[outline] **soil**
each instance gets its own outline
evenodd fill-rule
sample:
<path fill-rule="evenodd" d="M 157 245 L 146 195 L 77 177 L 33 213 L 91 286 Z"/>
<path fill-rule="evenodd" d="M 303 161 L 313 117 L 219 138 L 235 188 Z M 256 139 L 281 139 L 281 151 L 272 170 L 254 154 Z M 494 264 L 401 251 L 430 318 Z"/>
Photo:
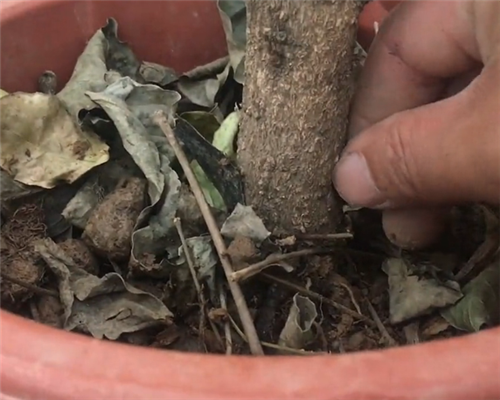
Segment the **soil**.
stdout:
<path fill-rule="evenodd" d="M 280 333 L 286 322 L 294 294 L 299 292 L 316 302 L 319 317 L 314 326 L 314 339 L 302 350 L 325 353 L 341 353 L 400 346 L 466 334 L 449 325 L 437 312 L 397 325 L 390 324 L 387 276 L 381 270 L 381 261 L 393 251 L 381 234 L 380 220 L 370 211 L 362 211 L 350 216 L 353 230 L 362 232 L 353 239 L 338 243 L 336 251 L 330 255 L 314 255 L 291 261 L 297 267 L 293 273 L 288 273 L 277 265 L 241 283 L 260 339 L 264 344 L 275 344 L 279 342 Z M 44 234 L 44 225 L 40 221 L 40 212 L 35 205 L 24 205 L 2 226 L 2 307 L 53 327 L 63 328 L 63 308 L 59 299 L 52 294 L 58 292 L 57 280 L 30 252 L 33 243 Z M 225 348 L 218 340 L 229 316 L 239 325 L 238 315 L 231 300 L 226 310 L 209 300 L 208 316 L 218 331 L 216 335 L 208 324 L 200 330 L 200 310 L 196 301 L 178 308 L 180 312 L 172 325 L 122 335 L 118 340 L 138 345 L 185 351 L 225 353 Z M 448 231 L 446 236 L 432 251 L 437 255 L 455 248 L 461 251 L 448 253 L 466 262 L 484 239 L 484 222 L 472 208 L 455 209 L 458 218 Z M 100 252 L 92 252 L 76 234 L 76 237 L 62 241 L 59 245 L 81 268 L 97 276 L 103 276 L 112 269 L 108 260 L 103 259 Z M 162 299 L 173 281 L 168 279 L 138 279 L 129 283 Z M 241 238 L 236 238 L 229 249 L 248 263 L 259 259 L 254 245 Z M 307 241 L 272 238 L 275 242 L 294 243 L 285 250 L 289 252 L 308 245 L 321 245 L 322 240 Z M 248 345 L 234 330 L 232 354 L 249 354 Z M 278 347 L 264 347 L 266 355 L 283 354 L 283 350 Z M 425 259 L 430 255 L 414 253 L 411 257 Z M 296 354 L 291 350 L 285 348 L 284 354 Z M 345 313 L 342 306 L 353 312 Z M 29 209 L 31 218 L 25 217 Z"/>

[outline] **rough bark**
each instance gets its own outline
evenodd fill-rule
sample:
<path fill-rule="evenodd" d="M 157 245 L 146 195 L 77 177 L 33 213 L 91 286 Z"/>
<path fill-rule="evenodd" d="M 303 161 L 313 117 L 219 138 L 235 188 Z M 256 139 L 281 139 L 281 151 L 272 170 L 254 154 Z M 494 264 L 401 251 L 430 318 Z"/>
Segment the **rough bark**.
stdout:
<path fill-rule="evenodd" d="M 325 233 L 334 231 L 341 216 L 341 202 L 333 187 L 331 179 L 334 164 L 346 142 L 348 109 L 353 87 L 352 65 L 358 15 L 363 3 L 352 0 L 316 0 L 307 1 L 273 0 L 247 0 L 248 33 L 245 66 L 246 75 L 243 103 L 243 117 L 238 142 L 238 161 L 244 175 L 246 200 L 263 219 L 269 229 L 276 233 L 309 232 Z"/>

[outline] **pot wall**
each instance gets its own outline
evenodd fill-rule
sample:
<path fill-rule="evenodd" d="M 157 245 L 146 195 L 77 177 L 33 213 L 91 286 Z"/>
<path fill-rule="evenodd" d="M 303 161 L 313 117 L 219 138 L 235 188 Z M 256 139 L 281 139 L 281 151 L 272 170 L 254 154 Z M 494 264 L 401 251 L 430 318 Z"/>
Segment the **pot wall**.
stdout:
<path fill-rule="evenodd" d="M 21 399 L 40 400 L 137 399 L 341 399 L 345 400 L 392 399 L 500 399 L 500 328 L 460 338 L 395 349 L 337 356 L 295 357 L 231 357 L 181 353 L 142 348 L 93 339 L 85 336 L 52 329 L 1 310 L 0 373 L 0 398 L 7 400 Z M 46 69 L 54 70 L 63 82 L 69 78 L 73 66 L 86 41 L 105 21 L 108 16 L 115 16 L 120 24 L 120 36 L 132 44 L 140 57 L 184 70 L 224 55 L 225 43 L 214 2 L 208 1 L 112 1 L 25 1 L 0 1 L 1 57 L 1 87 L 8 91 L 20 90 L 34 91 L 39 74 Z"/>
<path fill-rule="evenodd" d="M 170 66 L 180 72 L 184 72 L 198 65 L 209 62 L 227 54 L 224 32 L 220 23 L 217 10 L 212 1 L 85 1 L 1 0 L 1 65 L 0 82 L 1 88 L 9 92 L 14 90 L 35 91 L 39 75 L 45 70 L 53 70 L 59 76 L 59 91 L 71 75 L 74 66 L 86 43 L 97 30 L 105 25 L 108 17 L 114 17 L 118 22 L 118 32 L 120 39 L 131 43 L 137 56 L 141 59 Z"/>

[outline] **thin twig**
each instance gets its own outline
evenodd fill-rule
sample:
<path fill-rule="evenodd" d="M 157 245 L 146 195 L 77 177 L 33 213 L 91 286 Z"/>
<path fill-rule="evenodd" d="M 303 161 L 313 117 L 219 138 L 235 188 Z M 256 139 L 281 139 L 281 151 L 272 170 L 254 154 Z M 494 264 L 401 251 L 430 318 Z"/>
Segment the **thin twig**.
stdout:
<path fill-rule="evenodd" d="M 331 241 L 343 239 L 352 239 L 354 234 L 346 232 L 342 232 L 344 233 L 322 234 L 296 234 L 295 237 L 299 240 L 326 240 Z"/>
<path fill-rule="evenodd" d="M 362 314 L 361 309 L 355 298 L 351 288 L 350 287 L 350 286 L 342 282 L 337 282 L 339 285 L 346 289 L 349 294 L 351 301 L 359 314 Z"/>
<path fill-rule="evenodd" d="M 202 338 L 204 337 L 204 325 L 206 317 L 206 302 L 204 294 L 201 286 L 197 277 L 195 268 L 190 249 L 188 245 L 183 231 L 181 222 L 180 218 L 176 217 L 172 220 L 177 230 L 184 252 L 188 266 L 198 295 L 198 299 L 200 304 L 200 316 L 199 331 Z M 223 342 L 217 329 L 213 321 L 208 317 L 209 324 L 210 324 L 216 338 L 222 346 Z"/>
<path fill-rule="evenodd" d="M 27 289 L 38 295 L 44 295 L 59 298 L 59 293 L 55 291 L 47 289 L 42 288 L 35 285 L 24 282 L 14 277 L 12 277 L 7 274 L 5 274 L 5 272 L 0 270 L 0 274 L 1 278 L 14 284 L 18 285 Z"/>
<path fill-rule="evenodd" d="M 261 272 L 265 269 L 274 265 L 282 261 L 294 258 L 310 255 L 324 254 L 331 253 L 334 249 L 322 248 L 312 248 L 310 249 L 305 249 L 283 254 L 278 253 L 274 253 L 270 255 L 263 260 L 247 267 L 232 273 L 229 278 L 232 282 L 240 282 L 245 280 Z"/>
<path fill-rule="evenodd" d="M 393 347 L 398 345 L 398 342 L 391 336 L 382 322 L 379 317 L 375 309 L 371 303 L 368 299 L 365 299 L 369 310 L 372 317 L 375 322 L 377 327 L 381 334 L 384 339 L 389 346 Z"/>
<path fill-rule="evenodd" d="M 184 172 L 207 226 L 218 254 L 227 279 L 228 279 L 229 287 L 238 311 L 246 335 L 249 341 L 249 346 L 253 355 L 265 355 L 259 340 L 257 332 L 243 294 L 239 285 L 235 282 L 230 281 L 229 278 L 234 271 L 227 253 L 227 248 L 219 230 L 214 217 L 205 199 L 199 184 L 195 177 L 188 160 L 183 150 L 179 144 L 172 129 L 169 124 L 165 115 L 162 111 L 157 111 L 154 117 L 154 121 L 158 125 L 165 135 L 177 158 Z"/>
<path fill-rule="evenodd" d="M 173 220 L 174 226 L 175 226 L 182 245 L 188 266 L 195 288 L 197 292 L 198 298 L 200 305 L 200 316 L 199 331 L 202 338 L 204 337 L 205 311 L 205 298 L 200 284 L 198 280 L 193 260 L 191 256 L 191 252 L 186 240 L 182 227 L 181 223 L 180 218 L 176 217 Z"/>
<path fill-rule="evenodd" d="M 262 273 L 260 276 L 265 279 L 279 284 L 285 287 L 329 305 L 346 314 L 347 314 L 356 319 L 364 322 L 373 327 L 377 326 L 375 322 L 367 317 L 335 301 L 295 284 L 266 273 Z"/>
<path fill-rule="evenodd" d="M 231 355 L 232 353 L 232 348 L 233 344 L 232 341 L 231 329 L 229 321 L 226 320 L 224 323 L 224 328 L 226 347 L 226 355 Z M 226 296 L 222 285 L 220 285 L 220 298 L 221 308 L 225 310 L 227 313 L 227 305 Z"/>
<path fill-rule="evenodd" d="M 267 342 L 261 342 L 262 346 L 285 352 L 292 354 L 301 355 L 312 355 L 329 354 L 325 352 L 315 352 L 298 349 L 291 348 L 286 346 L 283 346 Z M 241 330 L 232 317 L 228 313 L 228 318 L 231 324 L 237 333 L 244 341 L 248 343 L 248 341 L 245 335 Z"/>

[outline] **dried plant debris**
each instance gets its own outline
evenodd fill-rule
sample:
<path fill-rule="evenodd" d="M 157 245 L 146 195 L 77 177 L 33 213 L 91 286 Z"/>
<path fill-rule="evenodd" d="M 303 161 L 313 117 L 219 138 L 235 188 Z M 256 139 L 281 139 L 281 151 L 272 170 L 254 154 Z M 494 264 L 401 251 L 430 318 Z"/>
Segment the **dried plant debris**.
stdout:
<path fill-rule="evenodd" d="M 60 243 L 59 244 L 60 249 L 78 265 L 82 269 L 91 274 L 95 275 L 99 275 L 99 264 L 96 258 L 87 246 L 83 240 L 70 238 Z"/>
<path fill-rule="evenodd" d="M 1 122 L 0 139 L 2 143 L 0 155 L 0 166 L 16 180 L 27 185 L 33 185 L 51 189 L 62 182 L 72 183 L 92 168 L 104 163 L 109 160 L 108 146 L 100 140 L 94 133 L 82 131 L 66 110 L 61 102 L 56 96 L 39 93 L 16 93 L 5 97 L 0 100 L 0 118 Z M 24 115 L 21 120 L 18 115 Z"/>
<path fill-rule="evenodd" d="M 36 321 L 53 327 L 63 329 L 63 322 L 64 310 L 60 300 L 57 297 L 45 295 L 43 295 L 32 301 L 31 308 L 33 314 Z"/>
<path fill-rule="evenodd" d="M 498 256 L 493 262 L 476 277 L 463 287 L 464 297 L 454 305 L 446 309 L 441 311 L 441 315 L 454 327 L 461 330 L 472 332 L 479 331 L 483 326 L 491 327 L 500 323 L 500 259 Z"/>
<path fill-rule="evenodd" d="M 92 108 L 95 104 L 84 94 L 88 91 L 99 92 L 105 89 L 107 85 L 104 77 L 107 70 L 105 58 L 105 52 L 106 40 L 101 30 L 98 30 L 88 42 L 86 47 L 78 59 L 70 79 L 63 89 L 56 95 L 65 106 L 71 116 L 76 118 L 82 109 Z"/>
<path fill-rule="evenodd" d="M 234 239 L 238 234 L 252 239 L 256 244 L 260 244 L 269 237 L 271 233 L 267 230 L 262 221 L 255 213 L 251 206 L 246 206 L 238 203 L 231 214 L 224 223 L 221 229 L 221 234 L 228 239 Z"/>
<path fill-rule="evenodd" d="M 174 131 L 176 138 L 182 145 L 187 157 L 191 161 L 195 160 L 201 167 L 208 178 L 219 192 L 226 207 L 229 211 L 233 210 L 239 202 L 243 202 L 243 182 L 241 174 L 234 162 L 209 142 L 200 134 L 186 121 L 181 118 L 176 121 Z"/>
<path fill-rule="evenodd" d="M 173 307 L 179 312 L 185 312 L 190 306 L 196 304 L 197 291 L 192 278 L 184 251 L 183 247 L 180 246 L 176 249 L 170 248 L 169 264 L 163 266 L 170 273 L 170 283 L 169 294 L 166 298 L 166 302 Z M 198 237 L 192 237 L 186 240 L 188 246 L 191 253 L 197 280 L 203 285 L 208 288 L 211 299 L 217 298 L 216 283 L 216 268 L 218 264 L 218 258 L 210 236 L 200 236 Z"/>
<path fill-rule="evenodd" d="M 7 222 L 2 226 L 1 231 L 2 246 L 1 247 L 1 271 L 2 280 L 0 286 L 1 301 L 7 304 L 21 305 L 33 295 L 33 291 L 31 287 L 36 287 L 40 284 L 45 272 L 45 268 L 40 264 L 38 256 L 34 249 L 33 243 L 38 240 L 45 237 L 45 226 L 43 222 L 44 218 L 43 211 L 35 205 L 28 204 L 19 208 Z"/>
<path fill-rule="evenodd" d="M 285 238 L 274 237 L 245 199 L 236 154 L 243 95 L 246 42 L 246 8 L 243 0 L 217 0 L 217 5 L 226 39 L 228 55 L 184 72 L 137 57 L 133 43 L 121 41 L 118 21 L 110 16 L 85 45 L 68 83 L 58 92 L 58 77 L 49 69 L 39 76 L 37 93 L 0 93 L 1 118 L 0 181 L 1 220 L 0 255 L 1 263 L 0 306 L 47 325 L 137 345 L 184 351 L 247 354 L 255 351 L 258 341 L 273 354 L 338 353 L 404 345 L 480 330 L 499 324 L 499 214 L 481 204 L 456 208 L 447 242 L 426 254 L 389 247 L 378 215 L 360 219 L 368 210 L 349 211 L 351 233 L 299 234 Z M 185 162 L 156 122 L 155 113 L 163 112 L 204 196 L 192 189 Z M 360 70 L 366 55 L 358 45 L 352 50 Z M 215 221 L 199 208 L 204 198 Z M 230 260 L 232 273 L 227 276 L 223 269 Z M 248 303 L 248 315 L 242 312 L 241 303 Z M 247 328 L 254 324 L 258 338 Z"/>
<path fill-rule="evenodd" d="M 113 18 L 108 18 L 107 23 L 101 30 L 106 40 L 105 53 L 106 66 L 108 70 L 116 71 L 122 76 L 127 76 L 139 82 L 141 76 L 139 73 L 141 64 L 128 44 L 122 41 L 118 37 L 118 22 Z"/>
<path fill-rule="evenodd" d="M 244 63 L 246 48 L 246 30 L 247 26 L 246 17 L 246 5 L 244 0 L 218 0 L 217 3 L 223 27 L 225 32 L 231 68 L 234 70 L 234 78 L 239 84 L 244 84 Z"/>
<path fill-rule="evenodd" d="M 38 84 L 38 91 L 42 93 L 54 95 L 52 94 L 56 94 L 57 88 L 57 78 L 56 74 L 52 71 L 46 71 L 39 77 Z"/>
<path fill-rule="evenodd" d="M 314 303 L 306 297 L 296 294 L 293 298 L 293 302 L 289 312 L 287 320 L 279 338 L 278 344 L 289 348 L 298 349 L 303 349 L 314 340 L 315 336 L 312 328 L 318 314 Z"/>
<path fill-rule="evenodd" d="M 433 277 L 426 278 L 421 276 L 417 270 L 417 266 L 411 264 L 403 259 L 391 258 L 384 261 L 383 270 L 388 276 L 389 284 L 390 306 L 390 319 L 391 323 L 396 324 L 423 315 L 427 314 L 435 310 L 454 304 L 464 296 L 458 283 L 450 280 L 442 282 Z"/>
<path fill-rule="evenodd" d="M 133 232 L 140 214 L 145 205 L 145 199 L 146 183 L 143 179 L 137 178 L 131 178 L 124 181 L 123 185 L 107 196 L 93 211 L 88 221 L 82 236 L 83 240 L 98 254 L 114 261 L 125 261 L 129 258 L 132 245 L 131 240 Z"/>
<path fill-rule="evenodd" d="M 183 113 L 181 117 L 192 125 L 200 133 L 208 140 L 211 136 L 212 144 L 216 149 L 221 151 L 226 157 L 234 161 L 235 155 L 234 142 L 238 131 L 239 111 L 235 111 L 228 115 L 221 125 L 212 113 L 198 112 L 191 112 Z M 222 211 L 227 211 L 226 205 L 220 193 L 197 161 L 191 161 L 191 167 L 202 189 L 205 198 L 208 204 L 215 209 Z M 205 126 L 206 132 L 202 131 L 202 125 Z"/>
<path fill-rule="evenodd" d="M 229 69 L 228 58 L 224 57 L 203 66 L 199 66 L 192 70 L 187 72 L 180 76 L 176 85 L 176 89 L 191 103 L 195 105 L 210 109 L 215 106 L 217 95 L 228 79 Z"/>
<path fill-rule="evenodd" d="M 110 273 L 100 278 L 88 273 L 82 269 L 60 248 L 48 239 L 37 243 L 36 248 L 53 273 L 57 276 L 59 284 L 60 299 L 64 309 L 64 330 L 77 330 L 89 333 L 96 338 L 107 338 L 115 341 L 121 334 L 133 332 L 155 326 L 159 326 L 170 323 L 173 315 L 159 299 L 126 283 L 121 276 L 115 273 Z"/>
<path fill-rule="evenodd" d="M 145 83 L 150 83 L 155 84 L 159 86 L 164 87 L 172 83 L 176 82 L 179 78 L 175 70 L 171 68 L 158 64 L 150 62 L 143 62 L 140 66 L 139 73 Z"/>
<path fill-rule="evenodd" d="M 2 169 L 0 172 L 0 201 L 3 203 L 25 197 L 32 194 L 37 193 L 43 190 L 43 188 L 36 186 L 32 186 L 26 185 L 13 179 L 10 174 Z"/>
<path fill-rule="evenodd" d="M 67 203 L 61 213 L 64 219 L 80 229 L 84 229 L 92 212 L 98 204 L 102 202 L 104 198 L 114 190 L 119 183 L 123 183 L 123 180 L 131 178 L 135 175 L 134 172 L 126 168 L 117 161 L 112 160 L 96 168 L 88 175 L 87 179 L 82 185 L 77 192 Z"/>

